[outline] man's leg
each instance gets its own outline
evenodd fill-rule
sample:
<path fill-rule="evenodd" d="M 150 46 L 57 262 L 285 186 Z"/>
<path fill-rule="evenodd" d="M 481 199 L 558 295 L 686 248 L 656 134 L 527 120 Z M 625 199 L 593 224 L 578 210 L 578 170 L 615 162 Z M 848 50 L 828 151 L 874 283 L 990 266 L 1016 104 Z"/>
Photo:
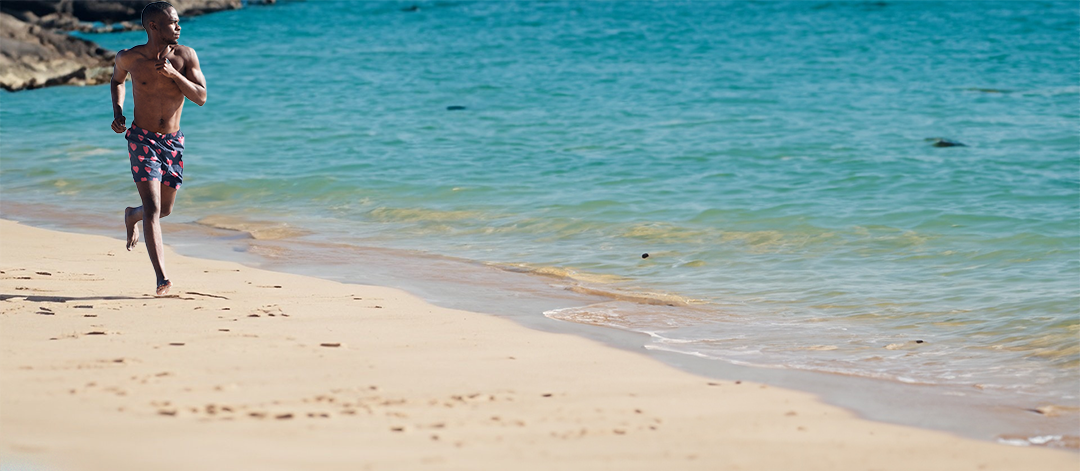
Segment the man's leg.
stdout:
<path fill-rule="evenodd" d="M 143 218 L 143 206 L 137 207 L 126 207 L 124 214 L 127 237 L 127 250 L 130 251 L 136 246 L 139 240 L 139 234 L 135 227 Z"/>
<path fill-rule="evenodd" d="M 160 218 L 164 218 L 170 215 L 174 204 L 177 192 L 177 188 L 163 184 L 160 187 Z"/>
<path fill-rule="evenodd" d="M 127 250 L 129 251 L 136 246 L 139 240 L 139 233 L 136 229 L 136 225 L 143 220 L 144 216 L 143 206 L 137 207 L 127 207 L 124 213 L 126 229 L 127 229 Z M 177 189 L 172 187 L 161 185 L 160 217 L 163 218 L 170 214 L 174 202 Z"/>
<path fill-rule="evenodd" d="M 141 216 L 148 254 L 151 260 L 157 279 L 157 295 L 166 294 L 170 285 L 163 267 L 163 257 L 164 251 L 160 223 L 160 218 L 168 215 L 171 211 L 175 199 L 176 189 L 156 181 L 135 182 L 143 203 L 142 207 L 136 208 L 129 208 L 125 212 L 125 219 L 128 226 L 129 234 L 134 233 L 134 224 L 138 222 L 136 218 Z M 129 235 L 129 251 L 134 244 Z M 135 235 L 135 243 L 139 239 Z"/>

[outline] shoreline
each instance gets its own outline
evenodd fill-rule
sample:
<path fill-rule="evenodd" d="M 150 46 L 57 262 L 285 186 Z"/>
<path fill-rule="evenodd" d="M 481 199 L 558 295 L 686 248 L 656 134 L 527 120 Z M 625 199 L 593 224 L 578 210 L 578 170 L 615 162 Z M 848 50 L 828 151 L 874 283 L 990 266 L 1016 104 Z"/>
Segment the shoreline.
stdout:
<path fill-rule="evenodd" d="M 374 279 L 401 268 L 406 252 L 398 253 L 388 249 L 372 249 L 362 255 L 382 268 L 359 283 L 377 284 L 401 289 L 440 306 L 466 310 L 509 319 L 522 326 L 544 332 L 575 335 L 653 359 L 675 368 L 706 377 L 725 380 L 749 380 L 816 394 L 823 402 L 847 409 L 866 419 L 948 432 L 975 439 L 995 441 L 1063 435 L 1066 439 L 1051 445 L 1074 448 L 1074 412 L 1066 410 L 1044 415 L 1022 407 L 1008 408 L 985 398 L 957 397 L 939 387 L 902 384 L 883 380 L 810 371 L 739 366 L 713 359 L 696 358 L 685 354 L 645 348 L 646 335 L 617 329 L 553 320 L 538 313 L 548 309 L 567 307 L 588 303 L 588 296 L 566 292 L 565 296 L 551 297 L 554 292 L 541 277 L 518 274 L 518 278 L 536 283 L 529 289 L 507 294 L 498 288 L 461 293 L 465 282 L 495 282 L 477 278 L 477 273 L 497 269 L 476 266 L 465 280 L 450 280 L 446 276 L 418 280 L 419 272 L 396 273 L 388 278 Z M 197 253 L 201 257 L 238 262 L 247 266 L 352 283 L 359 281 L 340 276 L 327 264 L 333 256 L 308 254 L 276 261 L 267 254 L 282 253 L 282 249 L 265 249 L 288 241 L 257 241 L 240 237 L 237 233 L 185 223 L 172 223 L 168 231 L 179 253 Z M 46 205 L 15 203 L 15 216 L 46 227 L 104 234 L 108 233 L 99 220 L 92 217 L 60 224 Z M 412 254 L 415 259 L 407 264 L 428 272 L 459 273 L 464 261 Z M 12 206 L 9 202 L 3 218 L 12 218 Z M 491 276 L 506 276 L 505 272 L 499 271 Z M 307 256 L 307 264 L 296 264 Z"/>
<path fill-rule="evenodd" d="M 683 469 L 715 469 L 717 465 L 755 468 L 850 469 L 952 469 L 985 465 L 985 469 L 1073 469 L 1077 456 L 1069 451 L 999 445 L 932 431 L 868 421 L 804 393 L 746 381 L 711 380 L 578 336 L 535 331 L 494 316 L 436 307 L 397 289 L 347 284 L 182 256 L 169 249 L 167 257 L 178 284 L 174 298 L 150 298 L 138 282 L 146 270 L 143 252 L 126 252 L 111 238 L 43 230 L 0 220 L 3 244 L 4 337 L 2 419 L 6 433 L 0 444 L 6 461 L 51 465 L 69 469 L 186 469 L 289 468 L 352 469 L 361 461 L 375 468 L 504 468 L 510 464 L 537 469 L 610 467 L 634 469 L 677 464 Z"/>

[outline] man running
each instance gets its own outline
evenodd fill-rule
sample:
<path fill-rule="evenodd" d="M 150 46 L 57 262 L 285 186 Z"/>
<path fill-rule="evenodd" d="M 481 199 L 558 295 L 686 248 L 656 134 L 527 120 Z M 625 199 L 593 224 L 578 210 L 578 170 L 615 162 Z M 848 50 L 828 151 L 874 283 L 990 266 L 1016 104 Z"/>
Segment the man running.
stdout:
<path fill-rule="evenodd" d="M 180 129 L 181 114 L 185 97 L 201 107 L 207 100 L 206 83 L 194 49 L 177 44 L 181 32 L 177 11 L 167 2 L 155 2 L 146 6 L 142 13 L 142 23 L 147 34 L 147 43 L 117 52 L 111 84 L 111 93 L 114 118 L 111 127 L 117 133 L 125 133 L 132 173 L 143 206 L 126 208 L 124 215 L 127 232 L 127 248 L 129 252 L 138 242 L 137 222 L 142 221 L 148 253 L 157 276 L 156 295 L 166 295 L 171 286 L 163 266 L 163 248 L 160 219 L 171 213 L 176 193 L 182 183 L 184 136 Z M 129 75 L 133 86 L 134 118 L 130 129 L 125 129 L 126 119 L 123 113 L 125 82 Z"/>

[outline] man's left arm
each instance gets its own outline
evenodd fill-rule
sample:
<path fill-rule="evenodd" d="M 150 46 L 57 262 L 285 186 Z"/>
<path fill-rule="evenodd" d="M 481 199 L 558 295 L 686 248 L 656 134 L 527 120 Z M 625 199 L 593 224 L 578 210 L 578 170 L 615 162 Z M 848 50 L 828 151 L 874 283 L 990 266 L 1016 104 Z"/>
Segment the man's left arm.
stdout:
<path fill-rule="evenodd" d="M 184 58 L 187 63 L 186 74 L 180 74 L 172 65 L 164 60 L 159 61 L 157 65 L 157 70 L 174 81 L 184 95 L 190 100 L 200 106 L 204 105 L 207 99 L 206 81 L 201 69 L 196 53 L 193 49 L 186 48 L 186 53 Z"/>

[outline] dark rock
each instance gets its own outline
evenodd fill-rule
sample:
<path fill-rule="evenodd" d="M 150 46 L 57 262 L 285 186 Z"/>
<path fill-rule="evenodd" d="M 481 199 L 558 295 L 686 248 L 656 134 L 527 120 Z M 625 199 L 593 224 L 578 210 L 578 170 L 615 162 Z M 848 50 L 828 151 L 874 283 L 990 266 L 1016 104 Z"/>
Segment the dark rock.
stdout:
<path fill-rule="evenodd" d="M 92 28 L 91 24 L 82 22 L 72 15 L 65 13 L 53 13 L 36 18 L 36 21 L 27 21 L 28 23 L 36 25 L 51 31 L 87 31 Z"/>
<path fill-rule="evenodd" d="M 107 24 L 103 26 L 97 26 L 90 28 L 88 32 L 99 33 L 125 32 L 126 31 L 140 31 L 144 30 L 143 26 L 139 23 L 135 23 L 127 21 L 122 21 L 118 23 Z"/>
<path fill-rule="evenodd" d="M 72 15 L 84 22 L 99 22 L 110 23 L 140 18 L 142 9 L 152 1 L 133 1 L 116 0 L 112 1 L 72 1 Z"/>
<path fill-rule="evenodd" d="M 4 0 L 0 5 L 0 11 L 11 14 L 12 11 L 21 11 L 30 12 L 38 16 L 43 16 L 55 13 L 61 13 L 72 14 L 73 1 L 53 1 L 31 0 Z"/>
<path fill-rule="evenodd" d="M 452 105 L 447 107 L 447 110 L 452 111 L 466 110 L 465 106 L 456 105 Z"/>
<path fill-rule="evenodd" d="M 944 138 L 936 137 L 934 138 L 926 138 L 925 141 L 933 143 L 931 145 L 935 147 L 963 147 L 967 145 L 959 142 L 948 140 Z"/>
<path fill-rule="evenodd" d="M 182 17 L 196 16 L 215 12 L 239 9 L 243 7 L 243 0 L 176 0 L 170 2 L 177 10 L 178 14 Z M 263 2 L 263 4 L 272 4 L 275 2 L 271 1 L 269 2 Z"/>

